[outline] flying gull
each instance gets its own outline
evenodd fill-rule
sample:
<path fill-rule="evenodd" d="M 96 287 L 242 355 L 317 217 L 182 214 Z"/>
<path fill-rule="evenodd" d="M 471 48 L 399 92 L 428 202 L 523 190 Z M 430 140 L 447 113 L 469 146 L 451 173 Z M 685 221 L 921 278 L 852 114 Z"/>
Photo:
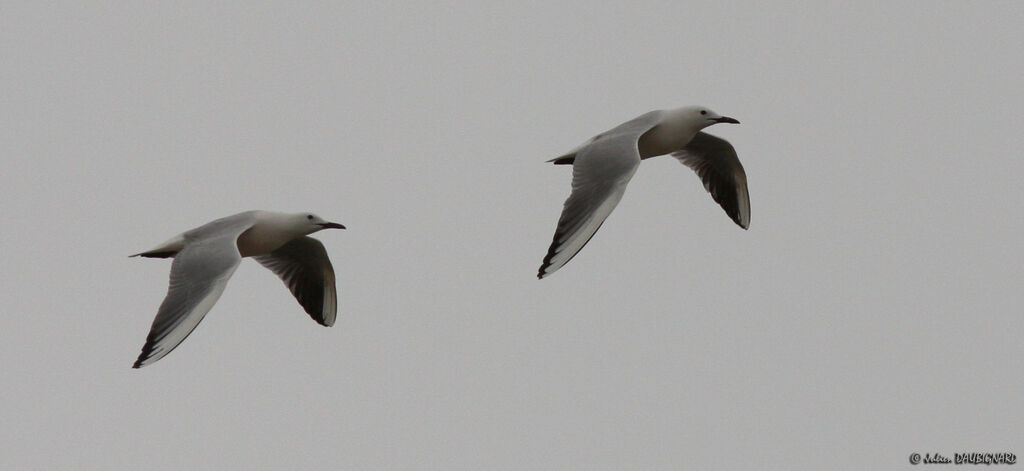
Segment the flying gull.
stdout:
<path fill-rule="evenodd" d="M 727 141 L 701 131 L 705 127 L 718 123 L 740 123 L 735 119 L 722 116 L 704 107 L 690 106 L 676 109 L 651 111 L 596 136 L 569 152 L 549 161 L 557 165 L 573 165 L 572 191 L 565 203 L 550 247 L 538 272 L 538 278 L 544 278 L 568 263 L 590 240 L 623 196 L 626 186 L 643 159 L 670 154 L 695 171 L 712 197 L 741 228 L 748 229 L 750 219 L 750 208 L 746 176 L 735 150 Z"/>
<path fill-rule="evenodd" d="M 220 297 L 228 281 L 244 257 L 251 257 L 280 277 L 308 314 L 322 326 L 332 326 L 336 319 L 336 292 L 334 271 L 323 244 L 307 235 L 327 228 L 344 229 L 343 225 L 326 221 L 310 213 L 293 214 L 263 211 L 248 211 L 216 220 L 178 235 L 153 249 L 132 256 L 156 258 L 173 258 L 168 293 L 158 310 L 145 344 L 133 368 L 139 368 L 157 361 L 175 349 L 195 328 Z"/>

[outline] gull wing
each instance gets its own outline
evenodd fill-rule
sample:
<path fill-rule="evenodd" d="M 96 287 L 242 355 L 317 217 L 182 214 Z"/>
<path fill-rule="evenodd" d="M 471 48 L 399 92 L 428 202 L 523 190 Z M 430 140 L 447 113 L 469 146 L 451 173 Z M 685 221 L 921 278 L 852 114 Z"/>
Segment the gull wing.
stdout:
<path fill-rule="evenodd" d="M 712 197 L 741 228 L 748 229 L 750 221 L 750 206 L 746 175 L 734 148 L 727 140 L 700 131 L 683 149 L 670 154 L 695 171 Z"/>
<path fill-rule="evenodd" d="M 639 137 L 656 125 L 660 117 L 660 112 L 650 112 L 598 136 L 574 151 L 572 191 L 565 203 L 550 247 L 538 271 L 538 278 L 544 278 L 568 263 L 590 240 L 621 199 L 627 185 L 641 162 L 638 146 Z"/>
<path fill-rule="evenodd" d="M 176 255 L 172 264 L 168 292 L 158 311 L 142 351 L 133 367 L 138 368 L 151 364 L 169 353 L 187 338 L 220 297 L 228 281 L 242 260 L 237 248 L 237 235 L 206 240 L 187 246 Z"/>
<path fill-rule="evenodd" d="M 269 254 L 252 257 L 259 263 L 279 276 L 308 314 L 318 323 L 325 326 L 332 326 L 336 321 L 337 301 L 334 270 L 322 242 L 308 236 L 304 236 L 293 240 Z"/>
<path fill-rule="evenodd" d="M 223 293 L 227 283 L 241 261 L 241 257 L 237 245 L 237 239 L 240 234 L 251 227 L 255 220 L 255 212 L 246 212 L 217 220 L 183 234 L 184 246 L 174 257 L 171 268 L 168 292 L 159 308 L 144 346 L 133 368 L 138 368 L 149 365 L 167 355 L 188 337 Z"/>

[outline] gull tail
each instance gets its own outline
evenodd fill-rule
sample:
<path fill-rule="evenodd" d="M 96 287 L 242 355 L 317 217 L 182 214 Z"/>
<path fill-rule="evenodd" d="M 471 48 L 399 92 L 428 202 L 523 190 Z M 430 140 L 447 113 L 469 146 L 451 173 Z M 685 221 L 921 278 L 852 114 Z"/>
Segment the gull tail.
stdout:
<path fill-rule="evenodd" d="M 184 239 L 183 235 L 179 235 L 154 248 L 143 252 L 131 255 L 130 257 L 161 258 L 170 258 L 175 256 L 184 246 Z"/>
<path fill-rule="evenodd" d="M 144 252 L 131 255 L 128 257 L 134 257 L 157 258 L 170 258 L 174 256 L 179 252 L 175 251 L 157 251 L 152 251 Z"/>
<path fill-rule="evenodd" d="M 572 165 L 574 162 L 577 153 L 569 153 L 571 154 L 566 154 L 547 161 L 556 165 Z"/>

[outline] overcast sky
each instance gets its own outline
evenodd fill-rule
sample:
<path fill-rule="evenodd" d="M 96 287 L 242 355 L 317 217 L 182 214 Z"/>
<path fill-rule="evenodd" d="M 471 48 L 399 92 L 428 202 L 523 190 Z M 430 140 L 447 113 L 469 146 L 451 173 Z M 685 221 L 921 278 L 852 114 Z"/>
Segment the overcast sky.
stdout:
<path fill-rule="evenodd" d="M 882 7 L 678 2 L 539 2 L 498 5 L 491 2 L 350 2 L 346 4 L 127 2 L 6 2 L 0 8 L 2 275 L 0 293 L 0 469 L 343 469 L 347 470 L 905 469 L 911 452 L 1011 452 L 1024 456 L 1024 294 L 1024 159 L 1024 4 L 1017 2 L 900 2 Z M 339 318 L 330 330 L 314 324 L 272 273 L 246 259 L 207 318 L 176 351 L 147 369 L 130 370 L 166 290 L 170 261 L 126 257 L 207 221 L 248 209 L 315 212 L 350 229 L 319 233 L 338 272 Z M 748 175 L 752 212 L 750 231 L 740 230 L 707 195 L 694 173 L 668 156 L 644 161 L 617 209 L 579 256 L 548 279 L 535 279 L 570 187 L 571 169 L 543 163 L 600 132 L 648 110 L 701 104 L 743 123 L 707 129 L 735 145 Z"/>

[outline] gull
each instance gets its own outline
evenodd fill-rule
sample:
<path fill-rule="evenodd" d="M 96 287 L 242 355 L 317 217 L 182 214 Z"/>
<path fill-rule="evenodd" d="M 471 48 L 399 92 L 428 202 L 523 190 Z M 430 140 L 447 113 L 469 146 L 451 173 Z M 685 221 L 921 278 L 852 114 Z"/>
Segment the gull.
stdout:
<path fill-rule="evenodd" d="M 219 298 L 243 257 L 251 257 L 280 277 L 308 314 L 321 325 L 331 327 L 336 319 L 336 292 L 334 271 L 323 244 L 307 235 L 325 229 L 346 229 L 343 225 L 331 222 L 309 213 L 282 213 L 256 210 L 244 212 L 216 220 L 178 235 L 151 250 L 132 255 L 153 258 L 174 258 L 171 267 L 168 293 L 159 308 L 144 346 L 133 368 L 147 366 L 167 355 L 188 337 Z"/>
<path fill-rule="evenodd" d="M 746 176 L 735 150 L 727 141 L 700 130 L 717 123 L 740 123 L 735 119 L 719 115 L 706 107 L 689 106 L 676 109 L 651 111 L 594 137 L 567 153 L 549 161 L 557 165 L 573 165 L 572 191 L 563 207 L 551 245 L 538 271 L 538 278 L 542 279 L 568 263 L 590 240 L 621 199 L 628 183 L 643 159 L 669 154 L 697 173 L 705 188 L 734 222 L 744 229 L 749 228 L 750 208 Z"/>

